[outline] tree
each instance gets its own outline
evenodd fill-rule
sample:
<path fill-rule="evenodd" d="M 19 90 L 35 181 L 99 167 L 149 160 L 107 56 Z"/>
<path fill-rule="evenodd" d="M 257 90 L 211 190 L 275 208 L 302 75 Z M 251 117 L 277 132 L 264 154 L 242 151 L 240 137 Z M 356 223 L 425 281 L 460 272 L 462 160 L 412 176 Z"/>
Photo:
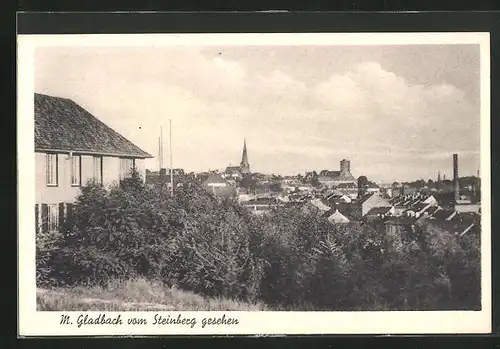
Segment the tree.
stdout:
<path fill-rule="evenodd" d="M 435 188 L 435 184 L 433 180 L 431 179 L 430 178 L 427 182 L 427 187 L 430 188 Z"/>
<path fill-rule="evenodd" d="M 311 178 L 311 185 L 317 188 L 322 184 L 320 183 L 317 175 L 316 175 Z"/>
<path fill-rule="evenodd" d="M 248 176 L 248 175 L 241 179 L 240 184 L 239 182 L 240 187 L 251 190 L 255 190 L 257 188 L 258 184 L 257 180 L 252 177 L 253 176 Z"/>
<path fill-rule="evenodd" d="M 366 176 L 360 176 L 357 181 L 358 189 L 358 196 L 361 196 L 365 194 L 366 192 L 366 188 L 369 182 Z"/>
<path fill-rule="evenodd" d="M 363 187 L 368 184 L 368 180 L 366 176 L 360 176 L 359 178 L 358 176 L 357 184 L 358 182 L 358 187 Z"/>
<path fill-rule="evenodd" d="M 271 191 L 278 193 L 281 191 L 281 183 L 279 182 L 275 182 L 271 183 L 269 187 Z"/>

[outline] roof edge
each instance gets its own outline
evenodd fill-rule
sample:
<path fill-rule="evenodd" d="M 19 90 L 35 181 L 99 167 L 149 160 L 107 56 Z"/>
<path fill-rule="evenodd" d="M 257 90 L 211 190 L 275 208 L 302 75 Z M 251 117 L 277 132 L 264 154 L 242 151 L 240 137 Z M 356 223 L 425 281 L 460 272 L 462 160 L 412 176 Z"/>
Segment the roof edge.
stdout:
<path fill-rule="evenodd" d="M 130 157 L 146 159 L 147 158 L 154 158 L 150 153 L 144 152 L 144 154 L 120 153 L 116 153 L 102 152 L 92 151 L 81 149 L 61 149 L 47 148 L 35 147 L 35 152 L 47 152 L 68 153 L 72 152 L 74 153 L 94 155 L 99 155 L 115 157 Z"/>

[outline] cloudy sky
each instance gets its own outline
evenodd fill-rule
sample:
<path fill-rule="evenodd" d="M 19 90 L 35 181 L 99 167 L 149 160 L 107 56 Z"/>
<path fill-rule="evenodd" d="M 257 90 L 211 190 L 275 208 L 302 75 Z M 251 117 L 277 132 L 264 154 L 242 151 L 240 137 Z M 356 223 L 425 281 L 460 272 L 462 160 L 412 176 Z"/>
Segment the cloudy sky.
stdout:
<path fill-rule="evenodd" d="M 253 171 L 267 173 L 296 174 L 311 170 L 338 170 L 340 159 L 351 159 L 351 171 L 354 176 L 366 175 L 368 179 L 394 181 L 436 178 L 438 171 L 452 177 L 452 153 L 459 153 L 460 175 L 474 175 L 479 167 L 479 99 L 479 45 L 409 45 L 404 46 L 248 46 L 194 47 L 190 46 L 150 47 L 39 47 L 36 52 L 35 81 L 36 92 L 72 99 L 97 117 L 154 156 L 158 155 L 158 138 L 162 124 L 166 141 L 169 117 L 173 125 L 173 166 L 190 171 L 199 171 L 239 164 L 243 140 L 247 140 L 250 164 Z M 146 167 L 158 169 L 157 159 L 150 159 Z M 163 152 L 168 155 L 168 141 Z"/>

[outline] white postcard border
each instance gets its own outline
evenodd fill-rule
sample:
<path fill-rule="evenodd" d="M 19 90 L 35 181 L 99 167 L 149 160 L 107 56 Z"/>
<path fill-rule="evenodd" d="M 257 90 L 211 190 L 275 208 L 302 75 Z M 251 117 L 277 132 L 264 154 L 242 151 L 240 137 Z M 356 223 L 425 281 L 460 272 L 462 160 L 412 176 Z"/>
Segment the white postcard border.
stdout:
<path fill-rule="evenodd" d="M 346 33 L 286 34 L 141 34 L 119 35 L 18 35 L 18 44 L 18 247 L 18 286 L 19 336 L 111 335 L 227 334 L 346 334 L 489 333 L 491 329 L 491 217 L 490 138 L 490 46 L 489 33 L 469 33 L 366 33 L 362 34 Z M 123 319 L 134 317 L 147 318 L 150 323 L 156 313 L 173 316 L 196 317 L 198 324 L 194 328 L 178 325 L 122 325 L 75 326 L 59 325 L 62 312 L 37 312 L 36 307 L 34 209 L 35 200 L 34 163 L 34 53 L 37 46 L 83 46 L 202 45 L 405 45 L 410 44 L 480 44 L 481 94 L 481 152 L 482 204 L 481 261 L 482 311 L 406 312 L 167 312 L 120 312 Z M 238 318 L 239 325 L 200 327 L 202 318 L 218 316 Z M 64 312 L 76 319 L 79 314 L 117 316 L 118 312 Z"/>

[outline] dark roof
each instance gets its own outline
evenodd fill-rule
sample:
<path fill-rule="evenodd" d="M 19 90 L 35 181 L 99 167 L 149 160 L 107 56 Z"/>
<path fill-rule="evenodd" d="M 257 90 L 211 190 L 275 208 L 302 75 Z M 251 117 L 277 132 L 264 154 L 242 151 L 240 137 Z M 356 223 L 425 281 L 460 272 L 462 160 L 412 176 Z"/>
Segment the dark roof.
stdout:
<path fill-rule="evenodd" d="M 240 166 L 227 166 L 225 172 L 228 173 L 241 172 L 241 170 Z"/>
<path fill-rule="evenodd" d="M 241 202 L 241 205 L 245 206 L 246 205 L 254 205 L 259 204 L 272 205 L 278 205 L 278 201 L 276 199 L 272 198 L 258 198 L 247 201 Z"/>
<path fill-rule="evenodd" d="M 34 98 L 35 132 L 35 150 L 59 150 L 79 152 L 86 152 L 102 154 L 130 156 L 140 158 L 152 158 L 150 154 L 142 150 L 131 142 L 108 126 L 70 99 L 49 96 L 41 94 L 35 94 Z"/>
<path fill-rule="evenodd" d="M 203 184 L 214 183 L 226 183 L 228 182 L 224 180 L 220 174 L 216 173 L 210 173 L 206 179 L 204 179 Z"/>
<path fill-rule="evenodd" d="M 324 218 L 328 218 L 334 214 L 337 210 L 335 209 L 331 209 L 331 210 L 324 212 L 321 216 Z M 344 213 L 339 210 L 338 210 L 340 214 L 341 214 L 347 218 L 349 218 Z"/>
<path fill-rule="evenodd" d="M 430 207 L 425 211 L 430 215 L 434 214 L 438 209 L 439 211 L 439 207 L 437 206 L 432 206 Z"/>
<path fill-rule="evenodd" d="M 411 210 L 415 211 L 413 212 L 418 212 L 422 210 L 423 209 L 428 206 L 428 204 L 420 202 L 416 204 L 411 207 Z"/>
<path fill-rule="evenodd" d="M 386 221 L 385 224 L 396 225 L 414 225 L 416 221 L 416 218 L 410 217 L 396 217 Z"/>
<path fill-rule="evenodd" d="M 357 203 L 360 204 L 364 203 L 367 200 L 375 194 L 372 193 L 367 193 L 362 196 L 357 198 Z"/>
<path fill-rule="evenodd" d="M 394 198 L 389 199 L 389 202 L 394 205 L 397 206 L 403 203 L 404 201 L 405 200 L 399 197 L 396 197 Z"/>
<path fill-rule="evenodd" d="M 392 207 L 375 207 L 368 211 L 366 215 L 375 215 L 384 214 L 388 213 L 389 209 L 390 211 Z"/>
<path fill-rule="evenodd" d="M 431 218 L 431 219 L 440 220 L 444 221 L 445 220 L 455 212 L 456 211 L 450 210 L 441 209 L 441 210 L 436 211 Z"/>
<path fill-rule="evenodd" d="M 337 177 L 339 176 L 341 172 L 339 171 L 322 170 L 319 175 L 319 176 L 326 177 Z"/>
<path fill-rule="evenodd" d="M 357 185 L 351 182 L 349 183 L 341 183 L 339 184 L 334 188 L 339 189 L 357 189 Z"/>
<path fill-rule="evenodd" d="M 431 224 L 451 233 L 461 233 L 474 224 L 477 229 L 480 225 L 480 219 L 478 215 L 474 214 L 458 214 L 454 217 L 450 221 L 440 220 L 435 221 L 431 220 Z"/>
<path fill-rule="evenodd" d="M 352 220 L 353 216 L 353 212 L 355 208 L 351 205 L 346 203 L 335 203 L 334 205 L 330 205 L 331 209 L 324 214 L 325 218 L 330 216 L 337 210 L 343 215 L 349 219 Z"/>

